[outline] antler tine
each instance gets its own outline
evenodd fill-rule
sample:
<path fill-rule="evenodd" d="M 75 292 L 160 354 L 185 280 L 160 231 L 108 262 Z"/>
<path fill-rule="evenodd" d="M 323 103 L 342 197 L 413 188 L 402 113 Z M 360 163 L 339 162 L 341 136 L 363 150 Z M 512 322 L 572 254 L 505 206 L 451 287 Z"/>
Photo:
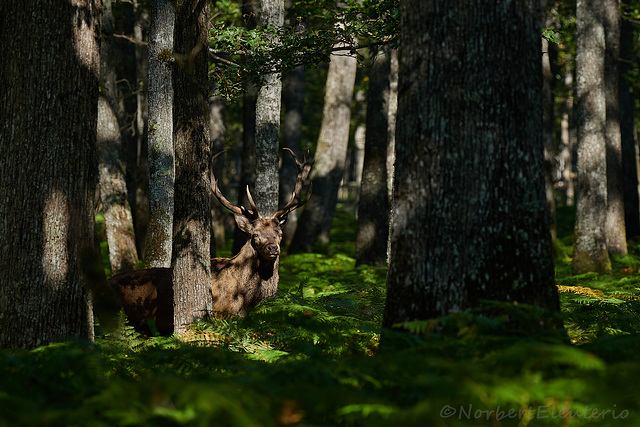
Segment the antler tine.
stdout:
<path fill-rule="evenodd" d="M 247 198 L 251 207 L 252 211 L 246 211 L 245 209 L 245 216 L 249 216 L 255 219 L 259 218 L 260 216 L 258 212 L 258 210 L 250 192 L 248 184 L 246 188 Z"/>
<path fill-rule="evenodd" d="M 212 187 L 214 194 L 221 204 L 231 211 L 237 215 L 242 215 L 244 214 L 241 208 L 234 205 L 225 198 L 222 194 L 217 184 L 218 180 L 216 179 L 212 182 Z"/>
<path fill-rule="evenodd" d="M 306 153 L 303 159 L 303 162 L 300 162 L 294 152 L 288 148 L 283 148 L 290 153 L 296 165 L 298 173 L 293 193 L 288 203 L 275 214 L 274 217 L 285 217 L 292 211 L 304 205 L 308 200 L 311 194 L 312 186 L 310 186 L 303 200 L 298 200 L 304 184 L 308 179 L 309 174 L 314 161 L 309 158 L 309 152 Z"/>

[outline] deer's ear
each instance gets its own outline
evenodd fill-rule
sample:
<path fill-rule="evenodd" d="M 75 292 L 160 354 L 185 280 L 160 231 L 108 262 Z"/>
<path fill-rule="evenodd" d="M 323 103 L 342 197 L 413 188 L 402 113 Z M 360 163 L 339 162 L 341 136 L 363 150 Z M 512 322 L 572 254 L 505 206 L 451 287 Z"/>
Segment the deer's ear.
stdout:
<path fill-rule="evenodd" d="M 242 231 L 250 235 L 251 235 L 252 231 L 252 224 L 250 219 L 243 215 L 234 215 L 236 223 L 241 231 Z"/>

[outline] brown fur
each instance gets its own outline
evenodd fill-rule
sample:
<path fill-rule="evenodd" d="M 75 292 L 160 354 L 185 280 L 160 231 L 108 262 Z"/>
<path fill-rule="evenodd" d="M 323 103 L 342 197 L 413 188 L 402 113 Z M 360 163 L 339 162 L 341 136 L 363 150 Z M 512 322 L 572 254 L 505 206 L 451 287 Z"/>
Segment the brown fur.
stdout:
<path fill-rule="evenodd" d="M 108 281 L 123 307 L 130 323 L 138 331 L 149 335 L 152 331 L 149 325 L 149 320 L 153 320 L 158 331 L 163 334 L 171 334 L 173 330 L 173 303 L 172 270 L 168 268 L 154 268 L 121 273 L 114 276 Z"/>
<path fill-rule="evenodd" d="M 213 311 L 244 316 L 248 310 L 264 299 L 276 295 L 279 277 L 278 272 L 282 226 L 290 212 L 305 204 L 311 193 L 310 187 L 304 200 L 299 198 L 303 183 L 307 180 L 313 162 L 305 156 L 304 163 L 299 162 L 292 151 L 291 153 L 298 169 L 298 175 L 295 190 L 288 204 L 270 218 L 261 218 L 247 188 L 248 196 L 252 210 L 234 206 L 222 196 L 215 180 L 213 186 L 214 194 L 222 204 L 234 213 L 235 220 L 239 228 L 251 237 L 234 258 L 215 258 L 211 260 L 211 272 L 213 303 Z M 131 325 L 141 332 L 150 333 L 149 320 L 153 320 L 158 331 L 163 334 L 171 334 L 173 330 L 173 303 L 172 268 L 153 268 L 119 274 L 112 277 L 109 282 L 123 307 Z"/>

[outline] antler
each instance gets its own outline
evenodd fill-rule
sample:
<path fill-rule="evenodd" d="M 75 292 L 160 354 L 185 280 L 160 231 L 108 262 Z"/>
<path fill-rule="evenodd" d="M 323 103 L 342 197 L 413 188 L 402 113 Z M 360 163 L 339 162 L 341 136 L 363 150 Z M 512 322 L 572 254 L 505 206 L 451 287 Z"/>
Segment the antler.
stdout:
<path fill-rule="evenodd" d="M 254 220 L 260 217 L 258 213 L 257 209 L 247 186 L 247 194 L 252 210 L 252 211 L 246 209 L 242 206 L 238 207 L 234 205 L 225 198 L 222 194 L 217 184 L 218 181 L 213 174 L 213 168 L 211 168 L 211 172 L 213 179 L 211 180 L 212 184 L 212 189 L 214 194 L 220 203 L 236 215 L 242 215 L 252 220 Z M 212 158 L 211 163 L 213 163 L 219 156 L 226 151 L 221 151 Z"/>
<path fill-rule="evenodd" d="M 308 200 L 312 191 L 312 185 L 310 184 L 307 193 L 303 199 L 300 199 L 300 194 L 305 183 L 308 179 L 314 161 L 309 158 L 309 151 L 304 155 L 303 162 L 300 162 L 293 151 L 288 148 L 283 148 L 290 153 L 294 160 L 298 171 L 296 182 L 292 196 L 288 203 L 271 217 L 283 222 L 290 212 L 304 205 Z M 242 206 L 239 207 L 234 205 L 223 196 L 217 184 L 217 180 L 211 171 L 212 177 L 212 189 L 214 194 L 220 203 L 236 215 L 242 215 L 252 220 L 260 218 L 257 208 L 247 185 L 246 191 L 251 210 L 248 210 Z M 224 151 L 222 151 L 214 156 L 211 161 L 212 164 Z"/>
<path fill-rule="evenodd" d="M 311 194 L 312 188 L 311 183 L 306 195 L 301 201 L 299 198 L 304 184 L 308 179 L 314 160 L 309 158 L 309 151 L 304 155 L 303 162 L 300 162 L 293 151 L 288 148 L 283 148 L 290 153 L 294 160 L 298 171 L 297 178 L 293 193 L 290 200 L 285 206 L 275 213 L 273 217 L 282 220 L 286 219 L 286 216 L 292 211 L 304 205 L 308 200 Z"/>

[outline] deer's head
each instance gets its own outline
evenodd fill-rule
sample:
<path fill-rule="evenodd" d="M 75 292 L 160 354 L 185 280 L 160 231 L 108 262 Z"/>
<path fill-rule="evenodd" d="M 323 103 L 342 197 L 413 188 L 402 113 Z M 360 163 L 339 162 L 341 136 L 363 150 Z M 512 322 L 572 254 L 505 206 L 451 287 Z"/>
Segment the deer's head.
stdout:
<path fill-rule="evenodd" d="M 248 187 L 246 188 L 250 209 L 242 206 L 238 207 L 229 202 L 220 192 L 216 178 L 212 179 L 212 185 L 214 194 L 221 204 L 231 211 L 240 230 L 249 235 L 252 246 L 263 260 L 274 260 L 280 255 L 280 244 L 282 237 L 282 226 L 286 221 L 289 213 L 305 204 L 311 195 L 311 184 L 304 198 L 300 200 L 300 194 L 307 179 L 314 161 L 308 158 L 308 154 L 304 156 L 303 162 L 299 161 L 291 149 L 285 148 L 292 156 L 298 171 L 295 188 L 293 193 L 288 203 L 271 217 L 263 218 L 259 213 Z"/>

